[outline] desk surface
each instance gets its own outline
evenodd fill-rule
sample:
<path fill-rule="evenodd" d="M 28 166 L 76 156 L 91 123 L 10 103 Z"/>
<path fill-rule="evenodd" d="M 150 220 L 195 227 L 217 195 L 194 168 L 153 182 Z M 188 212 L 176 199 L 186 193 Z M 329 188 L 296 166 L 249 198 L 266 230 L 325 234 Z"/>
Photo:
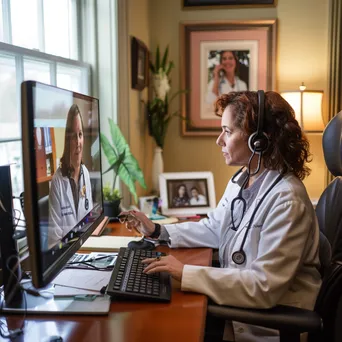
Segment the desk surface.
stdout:
<path fill-rule="evenodd" d="M 173 280 L 173 289 L 171 303 L 164 303 L 112 302 L 109 316 L 27 316 L 24 336 L 19 337 L 16 341 L 42 341 L 49 336 L 58 335 L 63 337 L 63 342 L 76 341 L 88 342 L 99 341 L 103 342 L 112 341 L 118 342 L 149 341 L 160 341 L 164 342 L 173 341 L 203 341 L 207 300 L 204 295 L 192 293 L 185 293 L 180 291 L 180 283 Z M 207 248 L 189 249 L 170 249 L 166 247 L 158 247 L 159 250 L 173 255 L 185 264 L 200 265 L 211 265 L 212 250 Z M 122 224 L 110 224 L 105 234 L 125 236 L 131 235 Z M 19 315 L 6 316 L 5 321 L 11 330 L 21 326 L 23 317 Z M 0 341 L 8 341 L 8 339 L 0 339 Z"/>

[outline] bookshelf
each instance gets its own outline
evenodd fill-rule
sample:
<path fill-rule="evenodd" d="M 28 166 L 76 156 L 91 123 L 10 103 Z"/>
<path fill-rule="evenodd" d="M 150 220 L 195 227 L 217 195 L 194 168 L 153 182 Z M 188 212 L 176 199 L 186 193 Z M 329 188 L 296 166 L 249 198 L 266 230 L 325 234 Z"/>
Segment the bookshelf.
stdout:
<path fill-rule="evenodd" d="M 56 149 L 55 142 L 54 129 L 50 127 L 36 127 L 34 136 L 35 136 L 36 163 L 37 175 L 37 183 L 41 183 L 46 182 L 51 180 L 56 168 Z"/>

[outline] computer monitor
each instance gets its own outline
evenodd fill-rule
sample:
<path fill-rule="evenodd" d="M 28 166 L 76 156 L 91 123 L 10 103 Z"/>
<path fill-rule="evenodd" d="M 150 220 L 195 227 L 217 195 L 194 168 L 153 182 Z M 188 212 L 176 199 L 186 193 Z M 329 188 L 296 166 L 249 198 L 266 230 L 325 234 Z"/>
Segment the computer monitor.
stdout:
<path fill-rule="evenodd" d="M 33 285 L 37 288 L 43 287 L 50 283 L 62 269 L 71 257 L 82 245 L 102 220 L 104 216 L 103 210 L 100 131 L 99 100 L 95 98 L 34 81 L 26 81 L 21 84 L 22 106 L 22 137 L 24 172 L 24 197 L 26 225 Z"/>

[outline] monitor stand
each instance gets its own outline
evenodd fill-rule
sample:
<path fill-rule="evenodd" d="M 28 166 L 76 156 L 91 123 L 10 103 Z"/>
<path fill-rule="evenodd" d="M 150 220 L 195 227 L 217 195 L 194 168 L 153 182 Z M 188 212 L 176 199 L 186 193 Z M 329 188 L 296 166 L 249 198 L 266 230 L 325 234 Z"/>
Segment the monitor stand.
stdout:
<path fill-rule="evenodd" d="M 4 298 L 3 292 L 2 291 L 0 307 L 3 313 L 13 313 L 42 314 L 65 315 L 105 315 L 109 313 L 111 303 L 110 296 L 106 295 L 101 295 L 95 296 L 91 295 L 85 296 L 76 296 L 54 297 L 54 289 L 53 284 L 39 290 L 35 290 L 31 282 L 22 283 L 22 287 L 33 290 L 29 292 L 37 292 L 35 295 L 22 290 L 20 298 L 13 300 L 8 304 Z"/>

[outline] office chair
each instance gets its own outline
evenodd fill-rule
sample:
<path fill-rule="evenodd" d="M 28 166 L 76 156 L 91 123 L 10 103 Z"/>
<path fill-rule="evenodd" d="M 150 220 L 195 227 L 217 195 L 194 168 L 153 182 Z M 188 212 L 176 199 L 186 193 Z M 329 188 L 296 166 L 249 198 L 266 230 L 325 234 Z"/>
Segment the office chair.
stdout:
<path fill-rule="evenodd" d="M 342 110 L 328 124 L 323 133 L 323 148 L 325 160 L 328 169 L 336 178 L 330 183 L 321 196 L 316 208 L 320 231 L 320 249 L 321 273 L 323 277 L 323 282 L 316 301 L 314 311 L 282 305 L 269 309 L 246 309 L 212 304 L 208 304 L 208 315 L 225 320 L 236 321 L 248 324 L 274 329 L 279 331 L 281 342 L 300 342 L 300 333 L 309 332 L 309 341 L 320 342 L 333 342 L 342 341 L 342 328 L 341 324 L 342 318 L 342 210 L 336 207 L 342 202 Z"/>

